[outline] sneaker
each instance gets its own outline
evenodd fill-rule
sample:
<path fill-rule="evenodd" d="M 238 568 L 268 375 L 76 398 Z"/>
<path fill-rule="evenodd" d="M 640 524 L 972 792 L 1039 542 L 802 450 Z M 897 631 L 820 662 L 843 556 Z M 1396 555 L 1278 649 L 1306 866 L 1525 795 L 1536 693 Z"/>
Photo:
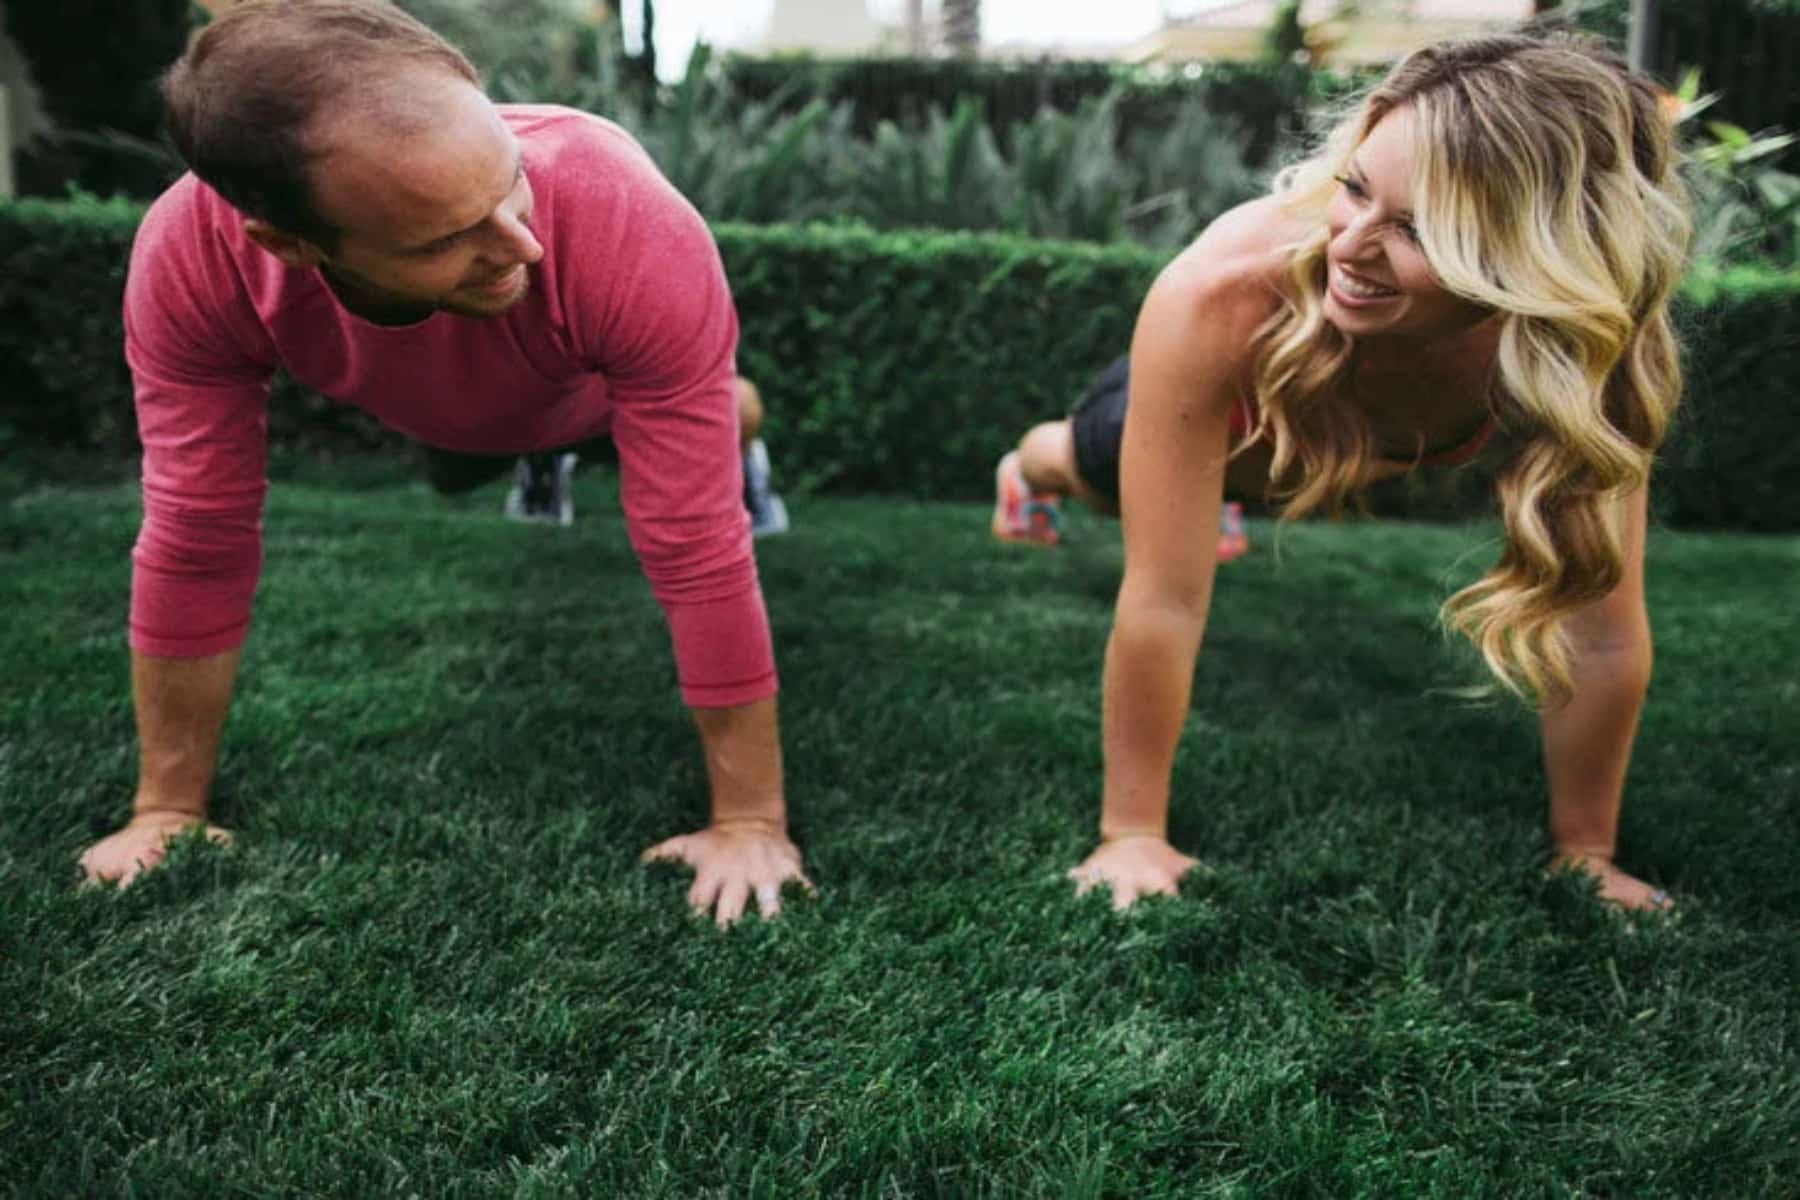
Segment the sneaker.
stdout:
<path fill-rule="evenodd" d="M 1014 450 L 1002 457 L 996 468 L 996 502 L 991 524 L 993 535 L 1003 540 L 1050 546 L 1060 541 L 1060 510 L 1058 497 L 1050 493 L 1035 493 L 1030 490 L 1021 472 L 1018 451 Z"/>
<path fill-rule="evenodd" d="M 567 526 L 572 524 L 573 516 L 571 479 L 579 457 L 574 452 L 522 455 L 515 466 L 513 483 L 504 505 L 504 513 L 513 520 Z"/>
<path fill-rule="evenodd" d="M 1221 516 L 1221 525 L 1217 556 L 1219 562 L 1231 561 L 1247 552 L 1249 547 L 1241 503 L 1228 502 L 1223 505 Z"/>
<path fill-rule="evenodd" d="M 770 479 L 770 462 L 766 448 L 761 438 L 753 439 L 743 455 L 744 503 L 750 515 L 752 535 L 758 537 L 783 533 L 789 529 L 789 520 L 783 499 L 772 491 Z"/>

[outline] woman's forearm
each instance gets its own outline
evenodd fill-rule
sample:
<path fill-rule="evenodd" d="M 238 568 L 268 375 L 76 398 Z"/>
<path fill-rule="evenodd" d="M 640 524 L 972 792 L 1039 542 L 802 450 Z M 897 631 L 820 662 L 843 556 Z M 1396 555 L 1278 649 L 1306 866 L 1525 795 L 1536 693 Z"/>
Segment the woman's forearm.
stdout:
<path fill-rule="evenodd" d="M 1573 671 L 1573 693 L 1566 705 L 1544 712 L 1540 719 L 1544 759 L 1550 795 L 1550 834 L 1559 851 L 1608 857 L 1614 853 L 1625 779 L 1638 720 L 1651 673 L 1651 645 L 1647 632 L 1606 649 L 1578 652 Z"/>
<path fill-rule="evenodd" d="M 1205 621 L 1184 610 L 1131 607 L 1124 596 L 1107 649 L 1103 694 L 1103 738 L 1105 773 L 1100 835 L 1107 839 L 1137 835 L 1166 836 L 1171 768 L 1188 709 L 1194 664 Z"/>

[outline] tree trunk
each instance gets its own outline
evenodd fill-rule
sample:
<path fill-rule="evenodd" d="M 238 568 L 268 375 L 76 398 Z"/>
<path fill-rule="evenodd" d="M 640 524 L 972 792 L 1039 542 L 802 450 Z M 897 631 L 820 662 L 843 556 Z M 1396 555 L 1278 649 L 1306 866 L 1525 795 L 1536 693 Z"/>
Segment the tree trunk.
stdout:
<path fill-rule="evenodd" d="M 657 82 L 656 68 L 657 64 L 656 48 L 654 43 L 655 17 L 654 0 L 641 0 L 641 21 L 643 44 L 641 59 L 642 71 L 653 91 Z"/>
<path fill-rule="evenodd" d="M 944 0 L 943 9 L 944 40 L 949 49 L 959 57 L 975 57 L 980 51 L 980 0 Z"/>
<path fill-rule="evenodd" d="M 924 18 L 924 0 L 907 0 L 905 23 L 906 44 L 908 54 L 914 57 L 923 57 L 927 49 Z"/>
<path fill-rule="evenodd" d="M 1629 64 L 1634 71 L 1649 72 L 1656 67 L 1656 36 L 1659 16 L 1657 0 L 1632 0 L 1631 7 L 1629 45 Z"/>

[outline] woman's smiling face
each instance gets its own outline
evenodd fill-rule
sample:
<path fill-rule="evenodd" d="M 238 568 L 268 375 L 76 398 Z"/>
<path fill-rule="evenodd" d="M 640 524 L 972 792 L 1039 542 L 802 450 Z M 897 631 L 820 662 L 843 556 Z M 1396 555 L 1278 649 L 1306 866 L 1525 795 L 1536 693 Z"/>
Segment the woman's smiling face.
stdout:
<path fill-rule="evenodd" d="M 1412 190 L 1416 172 L 1412 143 L 1414 116 L 1409 108 L 1399 107 L 1382 117 L 1352 154 L 1325 213 L 1329 236 L 1324 314 L 1344 334 L 1356 337 L 1429 336 L 1460 331 L 1481 318 L 1483 309 L 1445 290 L 1426 258 L 1413 223 Z"/>

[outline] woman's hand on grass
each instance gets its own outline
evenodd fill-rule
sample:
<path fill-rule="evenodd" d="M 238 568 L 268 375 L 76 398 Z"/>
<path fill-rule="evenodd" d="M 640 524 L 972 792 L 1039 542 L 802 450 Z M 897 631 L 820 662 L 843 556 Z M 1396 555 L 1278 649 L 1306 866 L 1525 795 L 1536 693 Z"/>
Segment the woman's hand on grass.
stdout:
<path fill-rule="evenodd" d="M 139 874 L 159 864 L 166 855 L 169 841 L 190 830 L 203 827 L 205 837 L 216 844 L 230 845 L 231 834 L 191 813 L 167 810 L 153 810 L 136 814 L 126 826 L 91 846 L 80 856 L 79 865 L 88 884 L 114 881 L 121 887 L 129 885 Z"/>
<path fill-rule="evenodd" d="M 1597 894 L 1601 901 L 1624 910 L 1662 911 L 1675 908 L 1674 902 L 1665 891 L 1620 869 L 1608 855 L 1572 850 L 1557 850 L 1546 869 L 1552 872 L 1569 871 L 1591 878 L 1597 886 Z"/>
<path fill-rule="evenodd" d="M 1175 849 L 1164 838 L 1154 835 L 1133 835 L 1106 840 L 1079 865 L 1067 874 L 1077 883 L 1077 894 L 1082 895 L 1103 884 L 1111 889 L 1114 909 L 1122 912 L 1141 897 L 1156 894 L 1173 896 L 1178 893 L 1179 881 L 1186 872 L 1198 865 L 1198 860 Z"/>
<path fill-rule="evenodd" d="M 681 862 L 694 870 L 695 880 L 687 895 L 688 903 L 699 915 L 713 914 L 720 928 L 731 926 L 745 911 L 753 895 L 763 918 L 772 918 L 780 912 L 783 885 L 796 884 L 810 895 L 817 891 L 801 870 L 801 854 L 780 826 L 767 822 L 748 820 L 716 823 L 694 833 L 671 838 L 644 851 L 643 862 Z"/>

